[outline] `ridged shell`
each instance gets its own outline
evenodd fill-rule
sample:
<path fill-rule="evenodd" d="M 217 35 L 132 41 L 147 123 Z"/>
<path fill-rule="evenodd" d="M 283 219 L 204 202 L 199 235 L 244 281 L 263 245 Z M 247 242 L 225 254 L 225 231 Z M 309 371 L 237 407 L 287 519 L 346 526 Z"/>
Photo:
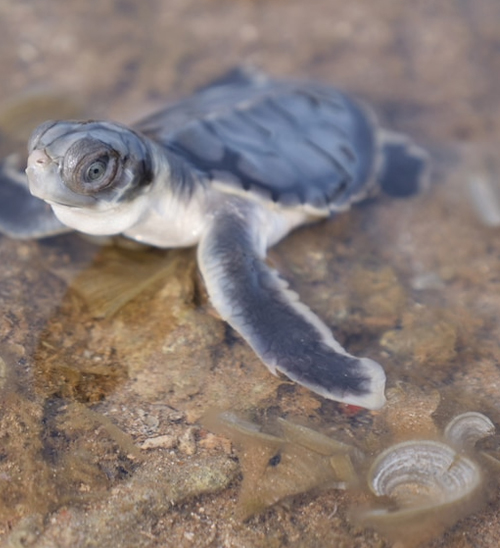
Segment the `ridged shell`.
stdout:
<path fill-rule="evenodd" d="M 429 440 L 417 440 L 396 444 L 380 454 L 375 460 L 368 473 L 368 481 L 370 488 L 376 495 L 389 497 L 394 503 L 381 508 L 375 508 L 362 512 L 358 517 L 365 526 L 371 526 L 379 530 L 386 536 L 395 540 L 404 540 L 404 546 L 413 547 L 436 536 L 475 509 L 483 494 L 481 469 L 478 464 L 469 458 L 460 454 L 447 444 Z"/>
<path fill-rule="evenodd" d="M 469 450 L 474 448 L 475 445 L 479 440 L 492 435 L 495 433 L 495 427 L 492 421 L 486 416 L 477 412 L 468 412 L 456 416 L 447 425 L 444 432 L 445 439 L 456 448 Z"/>
<path fill-rule="evenodd" d="M 388 496 L 394 499 L 401 509 L 417 506 L 437 506 L 441 504 L 446 504 L 469 495 L 481 484 L 481 473 L 479 468 L 472 460 L 460 455 L 451 447 L 443 443 L 427 440 L 419 440 L 400 443 L 391 447 L 379 455 L 369 471 L 368 478 L 370 488 L 377 496 Z"/>

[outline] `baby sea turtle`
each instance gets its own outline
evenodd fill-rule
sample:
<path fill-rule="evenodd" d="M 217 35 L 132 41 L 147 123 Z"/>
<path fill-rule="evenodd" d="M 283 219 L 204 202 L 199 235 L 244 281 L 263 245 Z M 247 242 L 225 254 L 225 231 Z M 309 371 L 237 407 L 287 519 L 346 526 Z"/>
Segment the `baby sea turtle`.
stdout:
<path fill-rule="evenodd" d="M 48 121 L 39 126 L 30 137 L 27 174 L 30 196 L 25 179 L 3 162 L 0 189 L 0 230 L 14 237 L 45 237 L 72 229 L 94 235 L 120 235 L 161 248 L 198 245 L 198 261 L 211 301 L 224 320 L 237 330 L 269 368 L 329 399 L 374 409 L 384 405 L 385 373 L 376 361 L 351 355 L 336 341 L 328 327 L 287 288 L 287 284 L 265 262 L 266 251 L 297 226 L 322 219 L 345 210 L 380 186 L 392 195 L 410 195 L 417 191 L 425 170 L 424 153 L 399 135 L 381 131 L 365 108 L 335 89 L 318 83 L 276 81 L 252 70 L 238 68 L 187 98 L 151 116 L 131 128 L 107 121 Z"/>

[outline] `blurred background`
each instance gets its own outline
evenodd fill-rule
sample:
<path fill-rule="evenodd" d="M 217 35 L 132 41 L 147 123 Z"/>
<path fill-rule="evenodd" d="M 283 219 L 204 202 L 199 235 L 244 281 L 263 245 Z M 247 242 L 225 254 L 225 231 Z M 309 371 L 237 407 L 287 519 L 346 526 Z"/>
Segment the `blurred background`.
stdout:
<path fill-rule="evenodd" d="M 329 0 L 85 0 L 58 1 L 0 0 L 0 100 L 42 90 L 64 92 L 79 102 L 94 115 L 130 120 L 164 100 L 177 97 L 233 66 L 242 63 L 252 63 L 278 76 L 308 77 L 322 80 L 358 94 L 377 104 L 401 126 L 407 125 L 431 138 L 465 140 L 494 134 L 500 114 L 496 108 L 499 90 L 500 5 L 494 0 L 452 0 L 434 1 L 359 0 L 348 2 Z"/>

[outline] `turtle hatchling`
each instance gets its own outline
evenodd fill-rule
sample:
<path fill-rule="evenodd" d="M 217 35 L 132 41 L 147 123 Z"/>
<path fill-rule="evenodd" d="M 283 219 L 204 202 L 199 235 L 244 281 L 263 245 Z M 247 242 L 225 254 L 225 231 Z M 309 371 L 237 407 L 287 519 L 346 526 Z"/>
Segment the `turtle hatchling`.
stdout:
<path fill-rule="evenodd" d="M 425 174 L 425 153 L 400 134 L 379 130 L 371 113 L 366 108 L 336 89 L 317 83 L 274 80 L 254 70 L 236 69 L 190 96 L 130 127 L 107 121 L 48 121 L 39 126 L 30 137 L 27 178 L 6 160 L 0 171 L 0 231 L 13 237 L 40 238 L 72 230 L 94 235 L 121 235 L 149 245 L 165 248 L 197 245 L 198 263 L 211 300 L 220 315 L 243 337 L 273 374 L 280 373 L 326 398 L 371 409 L 384 405 L 385 373 L 376 361 L 351 355 L 336 341 L 328 327 L 308 308 L 265 261 L 266 251 L 298 226 L 331 217 L 380 188 L 393 195 L 407 196 L 417 192 Z"/>

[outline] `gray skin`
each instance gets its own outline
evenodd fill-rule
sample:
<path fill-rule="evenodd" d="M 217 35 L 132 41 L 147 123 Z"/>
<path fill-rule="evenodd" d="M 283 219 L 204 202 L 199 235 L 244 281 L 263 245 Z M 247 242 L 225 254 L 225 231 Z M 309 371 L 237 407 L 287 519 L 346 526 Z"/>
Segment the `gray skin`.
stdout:
<path fill-rule="evenodd" d="M 100 121 L 50 121 L 36 128 L 30 140 L 27 174 L 31 196 L 21 175 L 5 161 L 0 172 L 0 231 L 15 237 L 45 237 L 72 229 L 94 235 L 121 235 L 157 247 L 198 246 L 198 261 L 211 301 L 222 317 L 247 341 L 271 372 L 283 374 L 326 398 L 371 409 L 384 405 L 385 374 L 381 366 L 371 359 L 352 356 L 336 341 L 328 327 L 287 288 L 287 284 L 264 262 L 266 250 L 297 226 L 323 219 L 346 209 L 380 186 L 390 194 L 405 196 L 417 192 L 423 177 L 425 164 L 423 152 L 401 136 L 380 131 L 367 111 L 341 92 L 321 84 L 274 81 L 261 74 L 239 68 L 186 99 L 129 128 L 115 123 Z"/>

